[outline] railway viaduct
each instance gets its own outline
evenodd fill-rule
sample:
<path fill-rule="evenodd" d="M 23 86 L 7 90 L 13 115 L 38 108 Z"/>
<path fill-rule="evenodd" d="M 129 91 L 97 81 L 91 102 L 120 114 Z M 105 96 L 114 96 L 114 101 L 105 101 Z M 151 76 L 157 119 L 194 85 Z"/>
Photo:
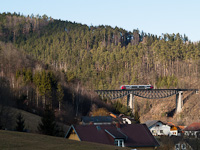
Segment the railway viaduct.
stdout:
<path fill-rule="evenodd" d="M 191 94 L 197 93 L 200 91 L 197 89 L 136 89 L 132 90 L 95 90 L 95 91 L 103 100 L 104 98 L 112 100 L 124 97 L 125 96 L 127 96 L 127 106 L 129 106 L 134 112 L 134 96 L 136 96 L 149 99 L 159 99 L 169 97 L 175 95 L 176 95 L 176 113 L 178 113 L 182 111 L 183 104 L 183 97 L 182 99 L 183 92 L 190 91 L 191 91 Z"/>

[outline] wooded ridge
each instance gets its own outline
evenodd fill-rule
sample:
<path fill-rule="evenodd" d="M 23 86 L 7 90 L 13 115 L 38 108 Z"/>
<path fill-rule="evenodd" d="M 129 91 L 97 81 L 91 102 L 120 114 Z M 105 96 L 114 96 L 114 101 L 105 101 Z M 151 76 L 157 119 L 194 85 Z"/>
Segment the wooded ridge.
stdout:
<path fill-rule="evenodd" d="M 186 35 L 174 34 L 163 34 L 159 36 L 143 32 L 135 29 L 131 32 L 117 27 L 113 28 L 110 26 L 89 26 L 73 22 L 54 19 L 45 15 L 41 16 L 24 16 L 14 13 L 2 13 L 0 16 L 0 71 L 1 93 L 2 101 L 8 99 L 8 95 L 21 107 L 28 109 L 44 108 L 45 105 L 50 105 L 52 108 L 64 111 L 59 118 L 66 118 L 71 123 L 73 119 L 69 120 L 75 116 L 87 115 L 98 107 L 105 107 L 109 110 L 113 110 L 113 106 L 104 103 L 91 91 L 104 89 L 119 89 L 120 85 L 125 84 L 151 84 L 158 88 L 199 88 L 200 66 L 200 42 L 192 43 Z M 9 93 L 13 93 L 12 97 Z"/>

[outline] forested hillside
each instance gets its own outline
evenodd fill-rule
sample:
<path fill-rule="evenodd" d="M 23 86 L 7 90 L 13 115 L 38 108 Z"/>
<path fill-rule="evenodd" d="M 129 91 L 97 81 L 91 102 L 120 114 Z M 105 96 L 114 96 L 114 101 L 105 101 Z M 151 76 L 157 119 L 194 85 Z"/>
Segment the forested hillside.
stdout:
<path fill-rule="evenodd" d="M 37 108 L 46 104 L 58 109 L 65 106 L 64 110 L 73 110 L 74 117 L 80 114 L 85 115 L 89 113 L 92 109 L 91 99 L 99 104 L 104 105 L 90 90 L 101 89 L 119 89 L 120 85 L 125 84 L 152 84 L 156 88 L 199 88 L 200 66 L 200 42 L 194 43 L 189 41 L 189 39 L 186 35 L 172 34 L 153 35 L 136 29 L 132 31 L 127 31 L 117 27 L 113 28 L 109 26 L 89 26 L 68 21 L 56 20 L 45 15 L 41 16 L 22 16 L 19 14 L 4 13 L 0 15 L 0 42 L 1 58 L 1 78 L 6 79 L 14 92 L 23 104 L 31 105 Z M 67 106 L 62 104 L 67 102 Z M 146 114 L 139 112 L 143 115 Z"/>

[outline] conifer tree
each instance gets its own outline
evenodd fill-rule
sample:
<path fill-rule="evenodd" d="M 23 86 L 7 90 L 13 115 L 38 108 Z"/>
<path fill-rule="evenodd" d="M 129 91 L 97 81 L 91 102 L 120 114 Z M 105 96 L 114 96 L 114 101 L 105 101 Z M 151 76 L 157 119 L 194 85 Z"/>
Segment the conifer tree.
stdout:
<path fill-rule="evenodd" d="M 17 117 L 17 121 L 16 124 L 17 122 L 16 131 L 23 132 L 25 129 L 25 119 L 24 121 L 23 117 L 21 113 L 18 113 Z"/>
<path fill-rule="evenodd" d="M 134 119 L 136 123 L 140 123 L 140 118 L 139 114 L 137 110 L 135 110 Z"/>
<path fill-rule="evenodd" d="M 56 127 L 55 116 L 54 112 L 50 109 L 49 110 L 49 106 L 46 106 L 45 110 L 44 115 L 41 120 L 41 123 L 39 123 L 38 128 L 39 132 L 46 135 L 50 135 L 52 136 L 56 135 Z"/>

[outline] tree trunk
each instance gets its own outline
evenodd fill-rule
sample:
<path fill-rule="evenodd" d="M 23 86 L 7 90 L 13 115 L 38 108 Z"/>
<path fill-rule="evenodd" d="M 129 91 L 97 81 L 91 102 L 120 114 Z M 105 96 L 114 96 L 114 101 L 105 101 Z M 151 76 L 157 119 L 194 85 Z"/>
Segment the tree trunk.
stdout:
<path fill-rule="evenodd" d="M 61 109 L 61 101 L 59 101 L 59 113 Z"/>

